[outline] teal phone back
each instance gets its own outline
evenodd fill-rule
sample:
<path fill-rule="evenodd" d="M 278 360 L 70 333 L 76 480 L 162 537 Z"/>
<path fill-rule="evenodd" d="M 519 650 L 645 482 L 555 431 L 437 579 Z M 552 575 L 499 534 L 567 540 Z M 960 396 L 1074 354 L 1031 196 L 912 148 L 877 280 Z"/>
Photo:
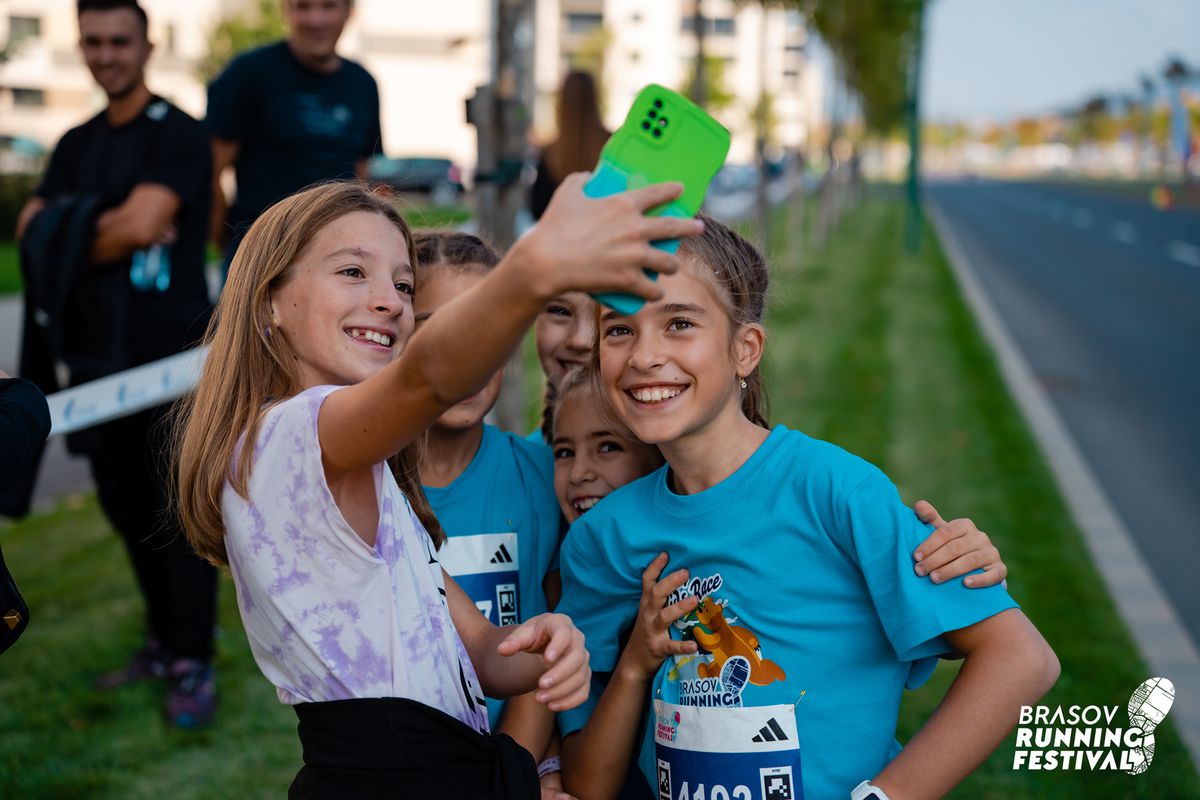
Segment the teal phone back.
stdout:
<path fill-rule="evenodd" d="M 624 122 L 605 145 L 594 173 L 583 190 L 588 197 L 602 197 L 660 182 L 675 181 L 684 184 L 684 193 L 672 202 L 651 210 L 648 214 L 693 217 L 700 209 L 710 183 L 724 162 L 730 146 L 730 133 L 701 108 L 676 92 L 656 84 L 650 84 L 638 94 Z M 597 300 L 625 314 L 634 314 L 645 301 L 633 295 L 610 293 L 595 296 Z M 672 253 L 678 248 L 679 240 L 654 241 L 654 246 Z M 656 279 L 657 273 L 647 271 L 648 276 Z"/>

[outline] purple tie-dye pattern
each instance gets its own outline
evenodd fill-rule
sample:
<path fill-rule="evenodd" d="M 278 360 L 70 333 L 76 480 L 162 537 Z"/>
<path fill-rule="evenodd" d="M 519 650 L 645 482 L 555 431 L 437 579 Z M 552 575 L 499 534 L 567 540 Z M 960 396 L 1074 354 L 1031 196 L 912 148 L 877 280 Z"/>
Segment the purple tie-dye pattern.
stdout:
<path fill-rule="evenodd" d="M 374 549 L 365 546 L 344 520 L 325 483 L 316 428 L 321 403 L 336 387 L 317 387 L 268 409 L 254 446 L 255 457 L 247 501 L 227 486 L 222 501 L 227 531 L 226 540 L 239 604 L 255 658 L 284 703 L 364 697 L 405 696 L 432 704 L 479 730 L 479 713 L 461 687 L 460 664 L 472 697 L 479 695 L 477 679 L 439 590 L 443 588 L 440 564 L 430 563 L 425 546 L 429 538 L 383 463 L 375 467 L 380 520 Z"/>

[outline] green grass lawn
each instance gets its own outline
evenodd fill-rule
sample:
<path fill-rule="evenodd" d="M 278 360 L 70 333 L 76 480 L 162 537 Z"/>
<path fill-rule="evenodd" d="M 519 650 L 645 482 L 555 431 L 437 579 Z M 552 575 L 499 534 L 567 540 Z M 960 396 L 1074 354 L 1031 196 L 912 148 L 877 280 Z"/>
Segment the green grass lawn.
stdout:
<path fill-rule="evenodd" d="M 1133 688 L 1150 675 L 1118 621 L 1044 464 L 1008 395 L 931 236 L 919 258 L 901 253 L 903 214 L 897 195 L 879 192 L 847 217 L 828 248 L 797 267 L 777 218 L 772 258 L 777 267 L 769 325 L 768 370 L 776 419 L 837 443 L 877 463 L 897 481 L 906 500 L 933 499 L 946 516 L 971 515 L 998 543 L 1010 567 L 1010 589 L 1056 650 L 1063 665 L 1062 678 L 1045 703 L 1125 705 Z M 198 735 L 172 731 L 161 721 L 162 686 L 140 685 L 101 695 L 90 688 L 96 676 L 118 664 L 138 645 L 141 605 L 121 546 L 91 500 L 76 500 L 47 515 L 0 530 L 7 558 L 33 609 L 33 623 L 21 642 L 0 659 L 0 797 L 177 798 L 282 796 L 300 761 L 294 714 L 279 704 L 251 660 L 228 580 L 222 580 L 218 670 L 221 707 L 216 728 Z M 1168 798 L 1200 796 L 1200 783 L 1170 722 L 1159 728 L 1154 766 L 1143 776 L 1108 773 L 1012 772 L 1013 737 L 954 794 L 964 798 Z M 954 674 L 955 664 L 945 663 L 926 687 L 906 697 L 900 724 L 900 740 L 908 739 L 934 708 Z"/>
<path fill-rule="evenodd" d="M 14 294 L 21 291 L 22 284 L 19 267 L 18 250 L 15 241 L 0 241 L 0 295 Z"/>

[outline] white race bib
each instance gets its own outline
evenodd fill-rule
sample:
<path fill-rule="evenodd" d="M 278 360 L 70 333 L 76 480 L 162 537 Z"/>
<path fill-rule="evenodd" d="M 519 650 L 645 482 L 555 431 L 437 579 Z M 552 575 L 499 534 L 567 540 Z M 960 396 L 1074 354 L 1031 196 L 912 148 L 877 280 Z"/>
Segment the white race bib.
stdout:
<path fill-rule="evenodd" d="M 438 558 L 446 572 L 458 583 L 488 620 L 498 626 L 517 624 L 519 619 L 519 564 L 516 532 L 449 537 L 438 552 Z"/>
<path fill-rule="evenodd" d="M 663 800 L 803 800 L 800 754 L 794 705 L 777 705 L 746 707 L 703 707 L 679 705 L 656 699 L 654 703 L 658 799 Z"/>

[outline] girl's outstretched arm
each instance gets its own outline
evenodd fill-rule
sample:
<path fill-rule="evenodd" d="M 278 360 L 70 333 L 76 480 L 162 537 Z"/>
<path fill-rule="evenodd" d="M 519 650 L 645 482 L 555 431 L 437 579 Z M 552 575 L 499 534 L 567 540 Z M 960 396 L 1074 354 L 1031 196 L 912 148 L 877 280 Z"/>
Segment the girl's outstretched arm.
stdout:
<path fill-rule="evenodd" d="M 443 411 L 478 391 L 507 360 L 548 300 L 566 291 L 625 292 L 655 300 L 662 292 L 643 272 L 643 268 L 670 274 L 678 268 L 677 258 L 649 245 L 651 241 L 695 235 L 704 228 L 701 222 L 689 219 L 644 216 L 644 212 L 680 195 L 681 184 L 659 184 L 600 199 L 588 198 L 581 192 L 586 175 L 575 174 L 563 182 L 541 222 L 513 246 L 502 262 L 471 290 L 458 297 L 425 322 L 396 360 L 368 379 L 331 395 L 321 407 L 318 429 L 327 477 L 355 472 L 393 455 L 422 433 Z"/>
<path fill-rule="evenodd" d="M 937 710 L 894 760 L 872 780 L 894 800 L 943 796 L 952 790 L 998 746 L 1017 723 L 1021 706 L 1037 702 L 1053 685 L 1061 671 L 1057 657 L 1030 621 L 1018 609 L 1008 609 L 973 625 L 942 635 L 965 658 L 960 670 Z"/>
<path fill-rule="evenodd" d="M 449 575 L 443 572 L 450 615 L 477 673 L 484 692 L 493 697 L 507 697 L 537 690 L 534 698 L 556 712 L 576 707 L 587 699 L 591 676 L 588 653 L 583 642 L 583 636 L 565 615 L 557 614 L 538 615 L 517 626 L 496 627 L 481 614 L 474 603 Z"/>
<path fill-rule="evenodd" d="M 638 616 L 632 634 L 596 707 L 583 729 L 563 739 L 563 786 L 568 792 L 592 800 L 615 798 L 622 788 L 640 737 L 639 723 L 645 705 L 649 699 L 651 682 L 666 656 L 696 654 L 697 647 L 694 641 L 671 640 L 669 627 L 696 607 L 697 598 L 689 597 L 669 606 L 664 605 L 671 593 L 687 581 L 687 570 L 678 570 L 660 581 L 659 576 L 669 560 L 666 553 L 656 557 L 642 574 L 643 590 Z"/>

